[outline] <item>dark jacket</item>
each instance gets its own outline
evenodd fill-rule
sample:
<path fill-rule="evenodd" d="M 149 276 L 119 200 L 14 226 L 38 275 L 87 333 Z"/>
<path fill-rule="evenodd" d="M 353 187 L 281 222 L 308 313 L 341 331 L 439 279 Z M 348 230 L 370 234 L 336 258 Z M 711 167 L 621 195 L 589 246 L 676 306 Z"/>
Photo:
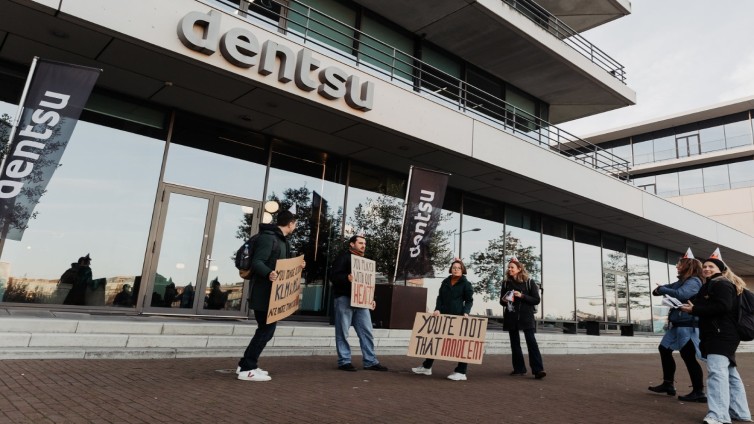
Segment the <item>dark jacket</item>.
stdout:
<path fill-rule="evenodd" d="M 352 283 L 348 279 L 348 275 L 351 274 L 351 254 L 350 250 L 346 250 L 336 257 L 332 265 L 330 279 L 333 285 L 332 288 L 333 297 L 351 296 Z"/>
<path fill-rule="evenodd" d="M 735 285 L 720 274 L 715 274 L 704 284 L 698 293 L 692 300 L 693 305 L 692 314 L 699 317 L 700 341 L 700 349 L 703 358 L 712 353 L 728 357 L 732 364 L 735 365 L 735 353 L 740 342 L 736 326 L 735 310 L 737 293 Z"/>
<path fill-rule="evenodd" d="M 436 301 L 435 310 L 439 310 L 443 314 L 458 315 L 469 314 L 473 303 L 473 289 L 471 283 L 467 280 L 466 276 L 461 276 L 455 285 L 451 285 L 451 276 L 448 276 L 441 284 Z"/>
<path fill-rule="evenodd" d="M 251 281 L 252 286 L 251 291 L 250 308 L 256 311 L 267 311 L 269 308 L 269 302 L 272 283 L 269 279 L 269 274 L 275 270 L 277 259 L 286 259 L 290 257 L 290 245 L 279 227 L 273 224 L 259 224 L 259 236 L 256 241 L 251 263 L 253 274 Z M 273 244 L 277 244 L 277 254 L 272 254 Z M 276 238 L 278 243 L 273 243 Z"/>
<path fill-rule="evenodd" d="M 653 292 L 654 295 L 667 295 L 678 299 L 680 302 L 685 303 L 699 292 L 702 285 L 701 281 L 697 276 L 693 276 L 683 281 L 677 281 L 673 283 L 657 287 Z M 678 309 L 671 309 L 669 315 L 669 320 L 675 327 L 690 326 L 697 326 L 698 318 L 695 317 Z"/>
<path fill-rule="evenodd" d="M 539 288 L 534 280 L 530 278 L 527 291 L 527 282 L 520 282 L 507 278 L 503 283 L 500 296 L 502 298 L 508 290 L 513 290 L 521 292 L 523 296 L 520 298 L 514 298 L 513 305 L 514 309 L 511 313 L 506 306 L 504 310 L 503 330 L 508 331 L 528 330 L 536 328 L 535 316 L 535 308 L 540 302 Z"/>

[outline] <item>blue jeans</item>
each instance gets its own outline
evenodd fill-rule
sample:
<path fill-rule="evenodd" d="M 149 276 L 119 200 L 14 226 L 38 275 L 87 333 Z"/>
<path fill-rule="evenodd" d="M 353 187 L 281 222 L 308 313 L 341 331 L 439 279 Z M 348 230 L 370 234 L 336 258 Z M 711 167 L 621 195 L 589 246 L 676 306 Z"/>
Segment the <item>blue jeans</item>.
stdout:
<path fill-rule="evenodd" d="M 708 412 L 706 416 L 721 422 L 731 422 L 731 418 L 736 420 L 743 421 L 751 420 L 751 415 L 749 410 L 744 386 L 736 367 L 731 365 L 729 360 L 725 355 L 709 354 L 707 358 L 707 365 L 708 371 L 707 386 Z"/>
<path fill-rule="evenodd" d="M 260 311 L 254 310 L 254 314 L 257 325 L 255 333 L 245 351 L 243 357 L 238 363 L 242 371 L 252 370 L 258 368 L 258 360 L 267 343 L 273 338 L 276 328 L 277 322 L 271 324 L 267 324 L 266 319 L 268 311 Z"/>
<path fill-rule="evenodd" d="M 535 336 L 535 329 L 529 329 L 527 330 L 523 330 L 527 346 L 530 366 L 533 374 L 537 373 L 544 370 L 542 358 L 538 346 Z M 526 373 L 526 366 L 524 361 L 523 354 L 520 344 L 520 337 L 518 329 L 513 331 L 509 331 L 509 335 L 512 354 L 512 360 L 513 370 L 520 373 Z"/>
<path fill-rule="evenodd" d="M 363 358 L 363 366 L 368 367 L 379 363 L 376 357 L 372 332 L 372 324 L 369 310 L 365 308 L 354 308 L 350 306 L 350 296 L 339 296 L 334 299 L 335 331 L 336 346 L 338 357 L 338 366 L 351 363 L 351 349 L 347 339 L 350 327 L 353 326 L 358 337 Z"/>

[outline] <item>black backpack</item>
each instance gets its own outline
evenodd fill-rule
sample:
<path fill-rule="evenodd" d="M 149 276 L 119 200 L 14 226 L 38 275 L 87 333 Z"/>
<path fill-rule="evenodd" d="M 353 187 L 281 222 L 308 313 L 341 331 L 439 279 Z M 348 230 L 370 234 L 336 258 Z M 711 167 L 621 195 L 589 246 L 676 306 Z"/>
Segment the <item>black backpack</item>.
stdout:
<path fill-rule="evenodd" d="M 238 270 L 241 277 L 245 279 L 250 279 L 252 274 L 251 270 L 252 268 L 252 260 L 257 241 L 261 233 L 257 233 L 249 239 L 237 250 L 235 258 L 235 265 Z M 268 262 L 271 262 L 271 259 L 274 258 L 277 251 L 277 237 L 273 237 L 273 244 L 270 259 Z"/>
<path fill-rule="evenodd" d="M 750 341 L 754 340 L 754 293 L 745 288 L 742 293 L 737 298 L 738 302 L 737 319 L 737 329 L 741 341 Z"/>

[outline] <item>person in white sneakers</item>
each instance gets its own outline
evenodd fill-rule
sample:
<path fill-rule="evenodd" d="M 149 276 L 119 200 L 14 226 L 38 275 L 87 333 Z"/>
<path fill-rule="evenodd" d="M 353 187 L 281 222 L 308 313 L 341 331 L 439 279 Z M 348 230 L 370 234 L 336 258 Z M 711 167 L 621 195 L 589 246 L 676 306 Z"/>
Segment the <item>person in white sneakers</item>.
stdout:
<path fill-rule="evenodd" d="M 447 314 L 468 316 L 473 304 L 473 289 L 471 284 L 466 278 L 466 267 L 460 259 L 456 258 L 452 263 L 449 271 L 451 275 L 442 281 L 436 301 L 436 305 L 433 315 Z M 458 381 L 468 380 L 466 375 L 468 364 L 459 362 L 456 367 L 453 373 L 446 377 L 451 380 Z M 432 367 L 434 360 L 429 358 L 424 360 L 421 366 L 412 368 L 413 373 L 423 375 L 432 375 Z"/>
<path fill-rule="evenodd" d="M 242 357 L 238 362 L 237 375 L 238 380 L 262 382 L 271 380 L 268 372 L 258 367 L 258 360 L 264 348 L 274 335 L 277 322 L 268 324 L 266 320 L 272 284 L 278 278 L 275 268 L 277 259 L 285 259 L 290 256 L 291 248 L 287 238 L 295 229 L 297 220 L 290 211 L 283 211 L 278 214 L 276 224 L 260 224 L 259 229 L 260 234 L 256 242 L 252 258 L 252 270 L 250 306 L 253 310 L 257 325 L 257 329 Z"/>

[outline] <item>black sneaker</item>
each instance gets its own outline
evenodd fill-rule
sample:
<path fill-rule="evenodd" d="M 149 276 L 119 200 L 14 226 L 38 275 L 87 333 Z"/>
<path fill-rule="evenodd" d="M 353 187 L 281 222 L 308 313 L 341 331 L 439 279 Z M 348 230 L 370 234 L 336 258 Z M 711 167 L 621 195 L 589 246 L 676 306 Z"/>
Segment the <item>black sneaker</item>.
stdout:
<path fill-rule="evenodd" d="M 350 363 L 349 363 L 338 366 L 339 371 L 340 370 L 354 372 L 358 370 Z"/>
<path fill-rule="evenodd" d="M 534 378 L 537 379 L 542 379 L 547 375 L 545 371 L 540 371 L 536 373 L 535 374 Z"/>
<path fill-rule="evenodd" d="M 519 371 L 513 370 L 515 371 L 511 371 L 509 375 L 514 376 L 522 376 L 526 375 L 526 371 Z"/>
<path fill-rule="evenodd" d="M 380 371 L 388 371 L 388 368 L 378 363 L 368 367 L 364 367 L 365 370 Z"/>

